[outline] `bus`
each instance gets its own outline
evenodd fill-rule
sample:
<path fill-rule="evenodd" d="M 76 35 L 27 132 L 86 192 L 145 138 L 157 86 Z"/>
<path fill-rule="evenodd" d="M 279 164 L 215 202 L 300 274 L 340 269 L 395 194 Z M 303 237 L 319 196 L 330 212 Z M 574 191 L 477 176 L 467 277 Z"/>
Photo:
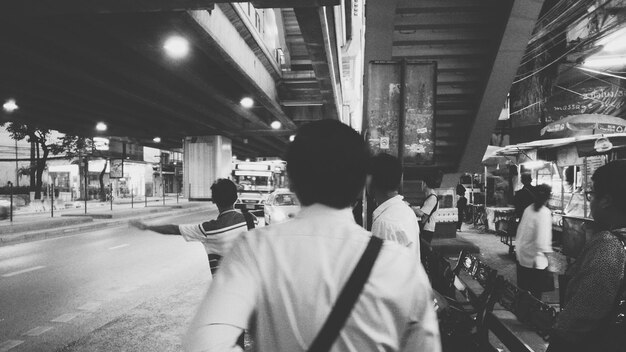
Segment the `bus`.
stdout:
<path fill-rule="evenodd" d="M 270 193 L 279 188 L 283 188 L 286 186 L 285 167 L 285 162 L 280 160 L 273 160 L 269 161 L 233 161 L 232 179 L 236 183 L 238 190 L 238 198 L 235 204 L 235 208 L 257 212 L 262 212 L 266 201 Z"/>

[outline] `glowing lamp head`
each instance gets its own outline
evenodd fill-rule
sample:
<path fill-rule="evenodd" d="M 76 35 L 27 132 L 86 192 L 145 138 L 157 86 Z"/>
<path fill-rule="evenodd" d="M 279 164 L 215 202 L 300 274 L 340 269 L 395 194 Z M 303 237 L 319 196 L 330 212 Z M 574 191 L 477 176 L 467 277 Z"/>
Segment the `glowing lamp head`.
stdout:
<path fill-rule="evenodd" d="M 98 122 L 96 125 L 96 130 L 101 132 L 106 131 L 108 127 L 107 126 L 106 124 L 102 122 Z"/>
<path fill-rule="evenodd" d="M 161 138 L 159 137 L 154 137 L 153 140 L 153 142 L 158 143 L 162 142 L 161 141 Z"/>
<path fill-rule="evenodd" d="M 245 108 L 249 108 L 253 107 L 254 103 L 254 101 L 252 98 L 248 97 L 245 97 L 240 100 L 240 105 L 244 107 Z"/>
<path fill-rule="evenodd" d="M 163 47 L 167 54 L 172 58 L 177 59 L 181 59 L 187 56 L 189 52 L 189 43 L 187 39 L 183 37 L 179 36 L 172 36 L 167 39 L 164 44 Z"/>
<path fill-rule="evenodd" d="M 3 110 L 10 113 L 18 109 L 19 108 L 14 99 L 8 99 L 3 105 Z"/>
<path fill-rule="evenodd" d="M 272 127 L 270 128 L 277 130 L 281 128 L 282 126 L 281 122 L 277 121 L 273 121 L 270 126 Z"/>
<path fill-rule="evenodd" d="M 289 138 L 289 141 L 292 142 L 295 140 L 295 135 L 291 135 Z"/>

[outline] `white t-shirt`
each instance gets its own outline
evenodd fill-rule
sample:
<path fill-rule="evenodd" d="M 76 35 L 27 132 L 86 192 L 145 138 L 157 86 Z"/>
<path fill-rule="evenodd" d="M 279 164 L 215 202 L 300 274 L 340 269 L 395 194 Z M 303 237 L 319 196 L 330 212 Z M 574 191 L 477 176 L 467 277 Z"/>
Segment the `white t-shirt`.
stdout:
<path fill-rule="evenodd" d="M 209 289 L 192 324 L 186 345 L 187 351 L 226 351 L 233 346 L 242 329 L 252 325 L 256 351 L 306 351 L 321 328 L 345 283 L 362 255 L 371 235 L 356 224 L 350 209 L 338 210 L 317 204 L 305 208 L 291 221 L 253 230 L 239 238 L 229 254 L 225 257 L 220 270 Z M 437 319 L 433 305 L 432 293 L 428 279 L 414 252 L 390 241 L 385 241 L 368 280 L 351 314 L 331 350 L 335 352 L 414 351 L 437 352 L 441 351 Z"/>
<path fill-rule="evenodd" d="M 402 195 L 398 195 L 389 199 L 381 204 L 374 210 L 373 215 L 372 234 L 380 238 L 397 242 L 403 246 L 411 248 L 417 255 L 419 260 L 420 256 L 419 227 L 418 220 L 414 212 L 403 200 Z"/>
<path fill-rule="evenodd" d="M 420 209 L 425 213 L 424 217 L 428 217 L 427 221 L 424 225 L 424 230 L 434 232 L 436 225 L 436 214 L 438 207 L 438 203 L 437 194 L 432 190 L 431 190 L 424 202 L 424 203 Z"/>
<path fill-rule="evenodd" d="M 549 253 L 553 251 L 552 246 L 552 222 L 550 209 L 544 206 L 538 211 L 535 211 L 534 205 L 530 204 L 524 211 L 517 230 L 515 242 L 516 257 L 520 265 L 527 268 L 545 269 L 548 265 L 548 260 L 544 253 Z"/>

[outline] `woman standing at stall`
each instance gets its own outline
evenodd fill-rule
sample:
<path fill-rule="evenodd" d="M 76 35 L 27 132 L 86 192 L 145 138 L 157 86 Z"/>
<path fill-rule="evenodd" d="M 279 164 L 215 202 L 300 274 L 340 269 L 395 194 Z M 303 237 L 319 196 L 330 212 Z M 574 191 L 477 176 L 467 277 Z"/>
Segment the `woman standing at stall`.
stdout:
<path fill-rule="evenodd" d="M 528 291 L 537 298 L 541 299 L 542 292 L 550 291 L 554 290 L 553 274 L 547 270 L 548 266 L 548 259 L 547 254 L 552 252 L 552 218 L 550 209 L 546 206 L 551 194 L 551 187 L 545 184 L 534 187 L 534 203 L 526 207 L 521 218 L 517 231 L 516 239 L 517 277 L 517 286 Z"/>

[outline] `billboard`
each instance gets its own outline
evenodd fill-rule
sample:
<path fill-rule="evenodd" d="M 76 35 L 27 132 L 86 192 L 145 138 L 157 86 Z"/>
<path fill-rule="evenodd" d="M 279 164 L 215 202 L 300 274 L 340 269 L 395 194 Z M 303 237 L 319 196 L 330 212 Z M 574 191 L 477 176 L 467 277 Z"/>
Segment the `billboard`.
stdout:
<path fill-rule="evenodd" d="M 426 62 L 372 61 L 369 66 L 369 81 L 367 115 L 366 138 L 373 153 L 377 154 L 383 152 L 400 157 L 405 166 L 410 166 L 430 164 L 434 162 L 435 102 L 436 63 Z"/>

